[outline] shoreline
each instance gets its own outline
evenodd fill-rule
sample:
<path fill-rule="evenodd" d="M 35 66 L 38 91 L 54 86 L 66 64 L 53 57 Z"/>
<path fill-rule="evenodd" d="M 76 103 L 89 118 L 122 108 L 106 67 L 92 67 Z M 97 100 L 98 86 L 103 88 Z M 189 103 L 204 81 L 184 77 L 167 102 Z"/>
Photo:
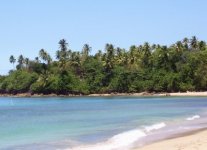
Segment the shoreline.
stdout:
<path fill-rule="evenodd" d="M 207 144 L 207 129 L 205 128 L 206 129 L 202 129 L 186 133 L 182 134 L 177 134 L 179 135 L 175 136 L 159 141 L 158 141 L 154 143 L 148 144 L 142 147 L 132 149 L 135 150 L 206 150 Z"/>
<path fill-rule="evenodd" d="M 204 128 L 200 128 L 189 131 L 183 132 L 179 132 L 168 136 L 164 138 L 157 139 L 152 141 L 145 141 L 142 146 L 142 141 L 143 143 L 142 138 L 145 138 L 148 136 L 141 136 L 141 139 L 137 139 L 140 140 L 141 140 L 141 143 L 136 143 L 132 144 L 133 142 L 130 144 L 129 140 L 130 141 L 134 139 L 132 135 L 132 137 L 130 137 L 130 133 L 127 141 L 125 138 L 126 137 L 122 137 L 119 135 L 126 134 L 127 136 L 126 132 L 122 132 L 122 133 L 116 135 L 111 137 L 112 138 L 108 138 L 108 140 L 92 144 L 77 145 L 74 147 L 67 148 L 64 150 L 109 150 L 116 149 L 125 150 L 123 149 L 132 150 L 207 150 L 205 149 L 183 149 L 179 147 L 177 148 L 179 149 L 174 149 L 174 147 L 168 144 L 169 141 L 173 143 L 171 144 L 176 144 L 181 141 L 182 142 L 181 144 L 186 143 L 184 142 L 192 141 L 192 143 L 195 141 L 197 141 L 198 137 L 204 137 L 205 135 L 206 140 L 205 145 L 206 143 L 205 147 L 207 147 L 207 129 L 205 126 Z M 124 144 L 120 146 L 120 143 L 118 142 L 125 143 L 126 141 L 126 145 Z M 116 141 L 114 137 L 116 137 L 118 136 L 118 141 Z M 129 130 L 129 132 L 131 131 L 135 131 L 133 130 Z M 114 139 L 115 141 L 115 142 L 113 141 Z"/>
<path fill-rule="evenodd" d="M 73 94 L 64 95 L 52 94 L 34 94 L 28 93 L 10 94 L 0 94 L 0 97 L 83 97 L 81 96 L 90 97 L 99 97 L 99 96 L 103 97 L 120 96 L 129 96 L 146 97 L 155 97 L 153 96 L 162 97 L 189 97 L 207 97 L 207 91 L 203 92 L 184 92 L 166 93 L 151 93 L 147 92 L 135 93 L 119 93 L 101 94 L 93 94 L 85 95 L 81 94 L 77 95 Z"/>
<path fill-rule="evenodd" d="M 205 96 L 203 97 L 207 96 L 207 91 L 203 92 L 181 92 L 165 93 L 151 93 L 147 92 L 135 93 L 119 93 L 103 94 L 91 94 L 87 96 L 95 96 L 93 97 L 100 96 L 107 96 L 105 97 L 110 96 L 142 96 L 140 97 L 144 96 L 142 97 L 154 96 L 163 97 L 168 96 L 166 97 L 175 96 Z"/>

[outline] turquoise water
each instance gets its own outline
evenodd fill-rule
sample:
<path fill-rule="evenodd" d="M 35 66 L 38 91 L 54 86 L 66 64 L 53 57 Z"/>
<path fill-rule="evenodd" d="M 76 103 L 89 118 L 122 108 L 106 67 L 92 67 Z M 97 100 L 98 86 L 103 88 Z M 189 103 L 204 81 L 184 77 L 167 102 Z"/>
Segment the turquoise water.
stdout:
<path fill-rule="evenodd" d="M 205 111 L 207 107 L 207 98 L 203 97 L 188 97 L 184 98 L 176 97 L 151 97 L 147 98 L 135 97 L 83 97 L 61 98 L 53 98 L 0 98 L 0 149 L 5 150 L 37 150 L 50 150 L 57 149 L 74 148 L 78 145 L 91 145 L 105 141 L 116 135 L 135 129 L 143 129 L 147 126 L 151 126 L 154 124 L 164 123 L 166 125 L 172 125 L 181 122 L 185 123 L 187 118 L 197 115 L 199 115 L 199 118 L 191 118 L 190 120 L 205 118 Z"/>

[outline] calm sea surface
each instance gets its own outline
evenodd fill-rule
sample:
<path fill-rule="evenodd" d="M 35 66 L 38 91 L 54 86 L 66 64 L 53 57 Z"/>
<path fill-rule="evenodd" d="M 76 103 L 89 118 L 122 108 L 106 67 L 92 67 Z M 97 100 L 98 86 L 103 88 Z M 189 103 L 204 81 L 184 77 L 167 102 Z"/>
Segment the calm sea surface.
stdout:
<path fill-rule="evenodd" d="M 181 130 L 188 129 L 195 127 L 206 127 L 207 98 L 203 97 L 187 97 L 183 98 L 179 97 L 148 97 L 144 98 L 138 97 L 83 97 L 61 98 L 6 98 L 2 97 L 0 100 L 0 150 L 40 150 L 73 149 L 83 149 L 85 150 L 84 145 L 90 145 L 92 150 L 97 149 L 96 143 L 110 142 L 113 146 L 99 149 L 107 150 L 120 149 L 134 143 L 127 141 L 129 145 L 117 145 L 124 138 L 128 137 L 132 139 L 131 141 L 136 142 L 143 136 L 152 134 L 169 126 L 179 126 Z"/>

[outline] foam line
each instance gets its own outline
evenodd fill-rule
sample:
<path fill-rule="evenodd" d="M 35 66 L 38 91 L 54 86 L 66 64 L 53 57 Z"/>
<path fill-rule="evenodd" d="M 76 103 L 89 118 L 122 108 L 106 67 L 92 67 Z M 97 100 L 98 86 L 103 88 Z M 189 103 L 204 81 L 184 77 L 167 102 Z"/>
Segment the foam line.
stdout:
<path fill-rule="evenodd" d="M 192 121 L 196 119 L 199 119 L 201 117 L 198 115 L 194 115 L 196 116 L 193 116 L 185 119 L 188 121 Z"/>

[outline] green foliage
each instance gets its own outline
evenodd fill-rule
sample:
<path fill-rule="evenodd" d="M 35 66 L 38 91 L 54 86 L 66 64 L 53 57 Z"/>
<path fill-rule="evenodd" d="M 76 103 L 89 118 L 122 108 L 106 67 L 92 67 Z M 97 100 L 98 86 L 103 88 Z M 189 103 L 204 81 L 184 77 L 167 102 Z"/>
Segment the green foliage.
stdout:
<path fill-rule="evenodd" d="M 1 90 L 4 90 L 8 92 L 15 93 L 21 92 L 25 92 L 29 91 L 31 85 L 37 80 L 38 76 L 36 73 L 30 73 L 26 71 L 22 71 L 18 70 L 18 71 L 13 72 L 1 82 L 0 87 Z"/>
<path fill-rule="evenodd" d="M 104 70 L 102 62 L 94 58 L 88 58 L 83 65 L 84 71 L 84 80 L 87 82 L 84 84 L 87 84 L 89 92 L 92 93 L 96 93 L 100 92 L 103 87 L 104 74 L 103 70 Z"/>
<path fill-rule="evenodd" d="M 167 92 L 190 91 L 196 90 L 197 91 L 207 90 L 207 47 L 205 41 L 198 41 L 197 37 L 192 37 L 192 39 L 185 38 L 168 47 L 161 45 L 151 45 L 147 42 L 138 46 L 132 45 L 128 51 L 110 44 L 106 44 L 104 52 L 100 50 L 95 55 L 90 55 L 91 47 L 87 44 L 84 45 L 82 51 L 71 51 L 65 39 L 59 40 L 59 49 L 56 53 L 56 61 L 53 61 L 50 55 L 43 49 L 40 50 L 39 57 L 35 57 L 35 60 L 30 60 L 22 55 L 16 58 L 12 55 L 10 56 L 9 61 L 13 66 L 17 61 L 16 70 L 11 70 L 8 76 L 0 76 L 0 93 L 18 93 L 27 92 L 48 94 L 52 94 L 52 93 L 64 95 L 73 94 L 84 94 L 103 93 L 120 92 L 125 93 L 130 92 Z"/>

